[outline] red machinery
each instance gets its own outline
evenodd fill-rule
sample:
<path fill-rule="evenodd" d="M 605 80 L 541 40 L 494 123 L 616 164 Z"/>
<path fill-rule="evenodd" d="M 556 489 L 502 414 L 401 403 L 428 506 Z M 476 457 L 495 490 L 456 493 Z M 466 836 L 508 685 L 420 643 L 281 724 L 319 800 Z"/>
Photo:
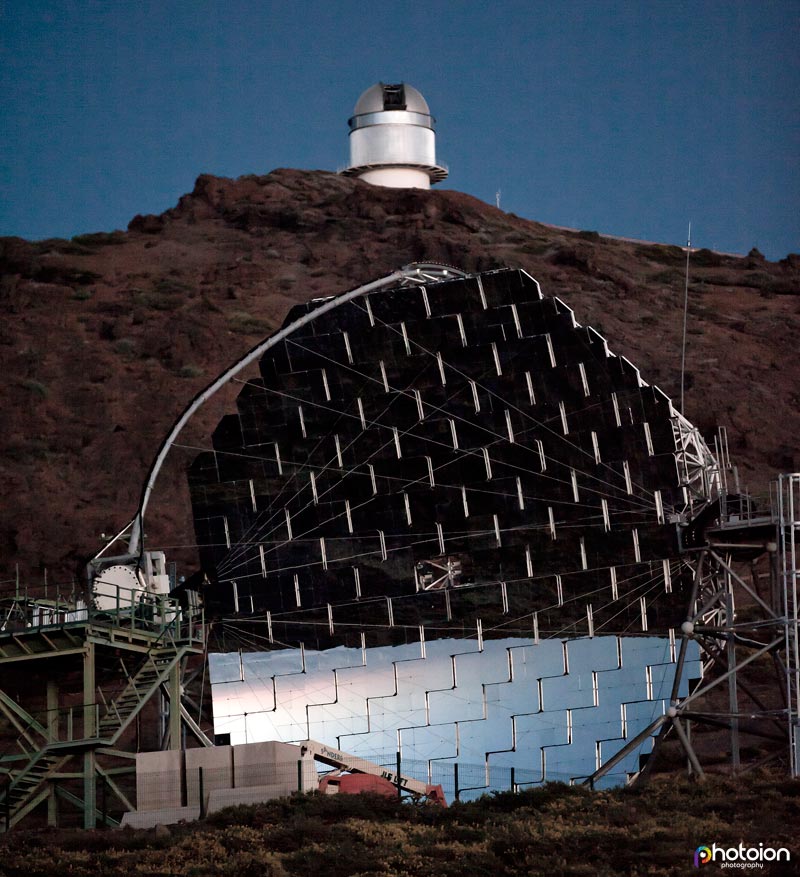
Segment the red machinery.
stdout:
<path fill-rule="evenodd" d="M 372 792 L 388 796 L 398 796 L 398 789 L 417 800 L 425 798 L 430 802 L 446 807 L 447 803 L 441 785 L 431 785 L 397 773 L 370 761 L 338 750 L 314 740 L 306 740 L 301 745 L 301 751 L 303 755 L 309 754 L 316 760 L 337 769 L 321 780 L 319 789 L 326 794 Z"/>

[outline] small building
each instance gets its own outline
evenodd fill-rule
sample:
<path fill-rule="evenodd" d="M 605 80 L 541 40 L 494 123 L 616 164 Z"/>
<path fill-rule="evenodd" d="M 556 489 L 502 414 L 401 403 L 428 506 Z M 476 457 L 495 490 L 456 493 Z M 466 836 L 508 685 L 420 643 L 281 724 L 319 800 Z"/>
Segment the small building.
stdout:
<path fill-rule="evenodd" d="M 383 187 L 429 189 L 431 184 L 444 180 L 448 174 L 447 169 L 436 162 L 435 149 L 435 120 L 424 97 L 416 88 L 405 83 L 387 84 L 380 82 L 367 89 L 356 103 L 353 116 L 349 119 L 350 135 L 350 164 L 342 173 Z"/>

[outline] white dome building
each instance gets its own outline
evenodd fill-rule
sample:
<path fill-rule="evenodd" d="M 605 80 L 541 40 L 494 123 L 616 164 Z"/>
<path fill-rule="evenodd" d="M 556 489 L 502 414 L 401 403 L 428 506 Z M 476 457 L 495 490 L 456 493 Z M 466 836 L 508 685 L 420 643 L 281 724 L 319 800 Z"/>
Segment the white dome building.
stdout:
<path fill-rule="evenodd" d="M 350 166 L 343 170 L 343 174 L 357 177 L 371 184 L 389 187 L 430 189 L 431 184 L 447 178 L 447 170 L 435 162 L 435 121 L 423 96 L 417 89 L 405 83 L 393 84 L 378 83 L 366 90 L 356 103 L 353 116 L 349 119 L 350 135 Z"/>

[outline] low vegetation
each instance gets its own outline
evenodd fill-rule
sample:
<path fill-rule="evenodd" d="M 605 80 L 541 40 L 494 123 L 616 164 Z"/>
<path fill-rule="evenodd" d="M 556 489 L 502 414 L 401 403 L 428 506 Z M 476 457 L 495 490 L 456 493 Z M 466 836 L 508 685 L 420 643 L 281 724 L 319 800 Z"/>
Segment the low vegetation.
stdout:
<path fill-rule="evenodd" d="M 49 395 L 49 390 L 47 386 L 41 382 L 34 379 L 25 379 L 20 382 L 20 385 L 26 390 L 30 392 L 32 396 L 38 399 L 46 399 Z"/>
<path fill-rule="evenodd" d="M 800 782 L 763 774 L 739 779 L 711 778 L 704 785 L 663 777 L 641 790 L 619 789 L 596 792 L 555 783 L 516 794 L 502 793 L 445 809 L 432 806 L 417 806 L 374 796 L 299 796 L 256 806 L 229 808 L 200 822 L 147 831 L 14 831 L 0 837 L 0 873 L 13 877 L 57 874 L 88 875 L 234 875 L 238 877 L 358 877 L 422 877 L 451 875 L 529 877 L 533 875 L 683 875 L 692 873 L 694 851 L 701 845 L 787 847 L 793 861 L 756 871 L 760 874 L 799 874 L 800 850 L 796 829 L 800 815 Z"/>

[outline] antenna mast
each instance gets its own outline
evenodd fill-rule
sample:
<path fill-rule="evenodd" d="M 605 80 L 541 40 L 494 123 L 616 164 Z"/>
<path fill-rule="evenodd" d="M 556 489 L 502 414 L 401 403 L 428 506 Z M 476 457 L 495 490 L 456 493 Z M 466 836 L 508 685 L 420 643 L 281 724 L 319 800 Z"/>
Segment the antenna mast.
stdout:
<path fill-rule="evenodd" d="M 691 222 L 690 220 L 688 226 L 686 259 L 684 301 L 682 345 L 681 376 L 680 411 L 683 416 L 684 413 L 685 379 L 685 366 L 687 339 L 688 294 L 689 278 L 689 263 L 691 248 Z"/>

